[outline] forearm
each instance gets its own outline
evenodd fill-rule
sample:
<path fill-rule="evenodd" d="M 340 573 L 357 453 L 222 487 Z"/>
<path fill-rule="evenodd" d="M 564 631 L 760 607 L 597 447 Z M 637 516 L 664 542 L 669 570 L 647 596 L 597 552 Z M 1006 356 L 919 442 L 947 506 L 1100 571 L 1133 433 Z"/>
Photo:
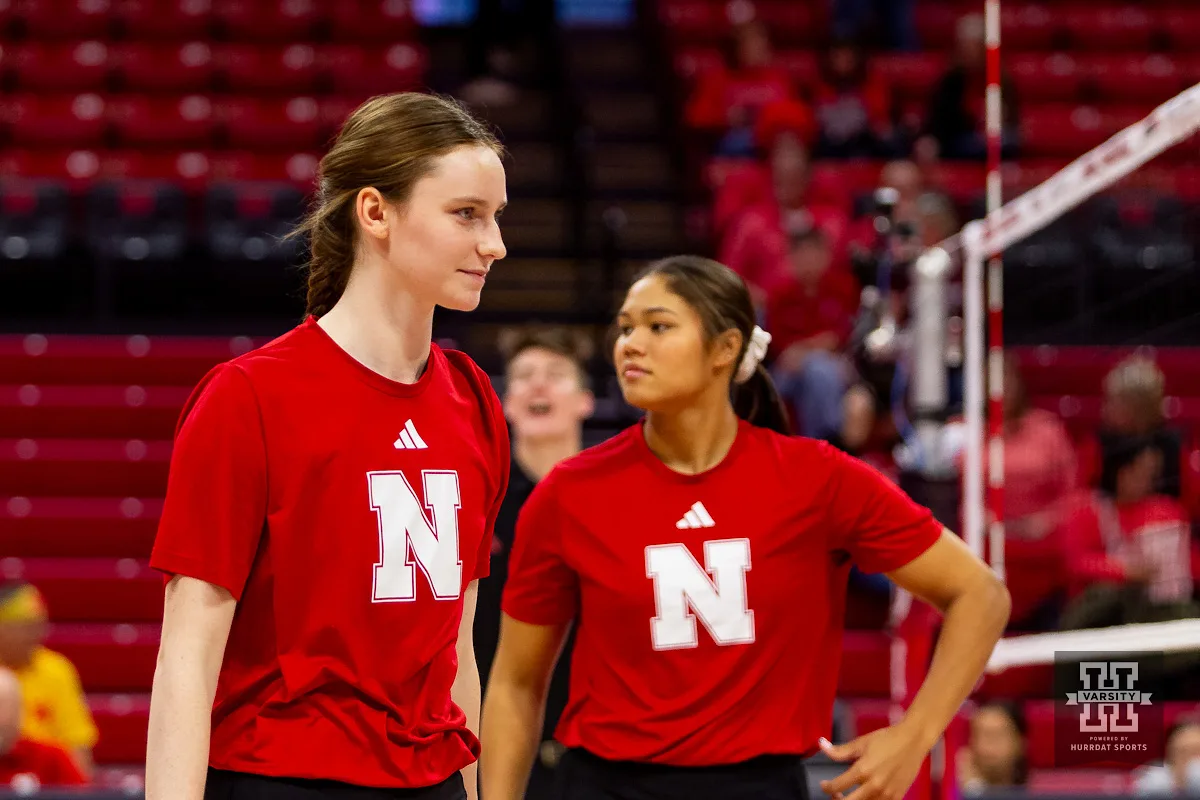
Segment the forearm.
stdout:
<path fill-rule="evenodd" d="M 959 596 L 945 611 L 942 628 L 928 673 L 905 716 L 903 724 L 913 726 L 927 751 L 934 745 L 972 691 L 1008 621 L 1011 601 L 1006 588 L 998 581 L 987 581 Z"/>
<path fill-rule="evenodd" d="M 451 689 L 452 701 L 462 709 L 466 717 L 468 728 L 477 736 L 481 734 L 480 724 L 481 702 L 481 687 L 477 661 L 473 651 L 461 657 L 456 676 Z M 478 796 L 478 762 L 466 766 L 462 771 L 468 799 L 475 800 Z"/>
<path fill-rule="evenodd" d="M 160 653 L 154 677 L 148 731 L 145 794 L 146 800 L 203 800 L 209 756 L 212 705 L 215 691 L 215 680 L 207 679 L 203 660 L 190 658 L 187 653 L 170 652 L 164 648 Z"/>
<path fill-rule="evenodd" d="M 514 684 L 498 684 L 493 674 L 483 715 L 483 756 L 481 760 L 483 796 L 489 800 L 522 800 L 538 747 L 544 715 L 545 691 Z"/>

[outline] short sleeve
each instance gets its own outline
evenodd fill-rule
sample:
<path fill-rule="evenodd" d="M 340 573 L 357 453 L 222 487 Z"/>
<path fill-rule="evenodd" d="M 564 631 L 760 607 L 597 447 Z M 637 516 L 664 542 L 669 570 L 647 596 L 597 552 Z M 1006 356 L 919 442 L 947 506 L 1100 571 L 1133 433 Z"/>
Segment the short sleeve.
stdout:
<path fill-rule="evenodd" d="M 827 509 L 831 527 L 833 548 L 847 551 L 859 569 L 867 573 L 880 573 L 892 571 L 906 565 L 929 549 L 941 536 L 944 526 L 936 520 L 930 510 L 916 503 L 881 473 L 862 461 L 828 447 L 831 469 Z"/>
<path fill-rule="evenodd" d="M 171 459 L 166 496 L 151 559 L 151 566 L 169 575 L 186 575 L 224 588 L 240 600 L 265 525 L 267 497 L 267 459 L 259 404 L 247 375 L 235 365 L 223 365 L 211 372 L 193 393 L 179 423 Z"/>
<path fill-rule="evenodd" d="M 517 520 L 507 579 L 502 600 L 502 610 L 512 618 L 534 625 L 557 625 L 567 623 L 575 618 L 579 605 L 579 588 L 578 575 L 565 560 L 562 550 L 564 517 L 559 507 L 553 472 L 537 485 L 522 508 Z"/>
<path fill-rule="evenodd" d="M 98 731 L 89 707 L 77 672 L 74 666 L 64 657 L 60 665 L 60 678 L 56 699 L 58 706 L 56 710 L 59 743 L 70 748 L 94 748 L 98 740 Z"/>
<path fill-rule="evenodd" d="M 490 567 L 495 525 L 506 495 L 510 477 L 511 463 L 510 442 L 506 419 L 499 399 L 493 390 L 489 389 L 488 393 L 489 405 L 487 411 L 490 415 L 495 444 L 494 451 L 494 474 L 496 478 L 496 491 L 487 515 L 485 531 L 476 556 L 473 580 L 485 579 L 490 573 Z"/>

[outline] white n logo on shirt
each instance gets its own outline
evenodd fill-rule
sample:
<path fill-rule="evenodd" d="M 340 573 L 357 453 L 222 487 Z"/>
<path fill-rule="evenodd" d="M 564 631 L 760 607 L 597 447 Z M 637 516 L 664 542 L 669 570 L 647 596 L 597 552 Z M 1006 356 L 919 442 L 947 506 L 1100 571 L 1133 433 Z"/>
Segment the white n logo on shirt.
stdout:
<path fill-rule="evenodd" d="M 372 602 L 403 602 L 416 600 L 416 571 L 413 560 L 427 578 L 437 600 L 457 600 L 462 594 L 462 566 L 459 550 L 458 513 L 460 498 L 458 475 L 453 471 L 423 470 L 425 504 L 432 512 L 432 524 L 426 515 L 419 499 L 402 472 L 368 472 L 371 507 L 377 512 L 380 544 L 379 562 L 374 566 Z"/>
<path fill-rule="evenodd" d="M 651 636 L 654 650 L 688 649 L 698 647 L 697 615 L 718 645 L 750 644 L 755 641 L 754 614 L 747 606 L 746 572 L 751 568 L 749 539 L 708 540 L 704 544 L 705 566 L 701 567 L 684 544 L 649 545 L 645 550 L 647 575 L 653 582 L 657 614 L 651 621 Z"/>

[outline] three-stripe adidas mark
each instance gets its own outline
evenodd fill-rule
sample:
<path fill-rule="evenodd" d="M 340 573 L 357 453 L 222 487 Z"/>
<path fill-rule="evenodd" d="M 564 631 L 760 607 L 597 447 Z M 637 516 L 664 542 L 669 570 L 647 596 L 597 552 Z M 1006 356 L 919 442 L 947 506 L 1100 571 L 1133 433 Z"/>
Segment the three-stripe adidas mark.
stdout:
<path fill-rule="evenodd" d="M 707 511 L 702 503 L 698 501 L 694 503 L 687 513 L 676 524 L 677 529 L 693 529 L 715 527 L 715 522 Z"/>
<path fill-rule="evenodd" d="M 394 447 L 401 450 L 408 449 L 427 449 L 428 445 L 424 441 L 419 435 L 411 419 L 406 421 L 402 431 L 400 432 L 399 437 L 394 443 Z"/>

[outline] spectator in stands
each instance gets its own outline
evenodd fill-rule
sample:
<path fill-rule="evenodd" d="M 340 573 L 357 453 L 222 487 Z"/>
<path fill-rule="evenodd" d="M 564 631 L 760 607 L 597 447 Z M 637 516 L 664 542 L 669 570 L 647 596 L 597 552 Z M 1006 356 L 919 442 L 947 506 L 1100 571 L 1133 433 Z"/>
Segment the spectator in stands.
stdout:
<path fill-rule="evenodd" d="M 69 753 L 57 745 L 34 741 L 22 733 L 24 712 L 20 681 L 12 671 L 0 667 L 0 789 L 11 788 L 19 794 L 34 794 L 40 788 L 75 786 L 85 785 L 89 783 Z"/>
<path fill-rule="evenodd" d="M 891 49 L 915 53 L 920 47 L 915 18 L 915 0 L 833 0 L 833 30 L 838 36 L 860 38 L 874 19 L 883 29 L 884 41 Z"/>
<path fill-rule="evenodd" d="M 840 441 L 843 421 L 843 399 L 846 390 L 849 367 L 842 355 L 859 302 L 859 288 L 851 275 L 844 269 L 831 269 L 832 251 L 827 235 L 817 226 L 793 232 L 787 261 L 791 275 L 770 287 L 765 306 L 766 325 L 772 332 L 773 369 L 780 393 L 794 415 L 794 429 L 811 438 Z"/>
<path fill-rule="evenodd" d="M 1167 424 L 1163 412 L 1165 389 L 1165 376 L 1151 359 L 1134 354 L 1119 363 L 1107 375 L 1104 382 L 1104 401 L 1100 426 L 1095 437 L 1085 441 L 1082 448 L 1083 481 L 1090 486 L 1112 486 L 1121 460 L 1117 453 L 1126 450 L 1131 438 L 1147 441 L 1160 454 L 1161 466 L 1155 486 L 1156 493 L 1181 500 L 1187 509 L 1195 509 L 1196 505 L 1183 485 L 1182 475 L 1186 474 L 1184 462 L 1186 455 L 1182 434 Z"/>
<path fill-rule="evenodd" d="M 719 155 L 752 157 L 756 152 L 755 128 L 760 110 L 768 104 L 780 101 L 798 102 L 791 79 L 785 70 L 776 63 L 769 33 L 764 23 L 756 18 L 734 24 L 727 43 L 726 62 L 723 67 L 707 71 L 699 75 L 685 110 L 685 119 L 693 129 L 707 133 L 716 141 L 715 150 Z"/>
<path fill-rule="evenodd" d="M 818 158 L 876 158 L 894 155 L 898 149 L 891 117 L 890 91 L 885 79 L 872 67 L 866 54 L 856 42 L 850 39 L 835 39 L 822 54 L 819 79 L 813 91 L 812 106 L 818 128 L 818 139 L 814 154 Z"/>
<path fill-rule="evenodd" d="M 1015 359 L 1010 354 L 1004 362 L 1004 491 L 1005 557 L 1009 565 L 1009 587 L 1014 603 L 1009 623 L 1016 629 L 1049 629 L 1053 627 L 1062 598 L 1062 528 L 1069 515 L 1074 497 L 1077 475 L 1077 459 L 1068 432 L 1056 414 L 1031 407 L 1024 381 Z"/>
<path fill-rule="evenodd" d="M 44 646 L 48 623 L 47 611 L 38 591 L 27 583 L 13 582 L 0 587 L 0 666 L 12 670 L 20 681 L 24 706 L 24 735 L 33 740 L 63 747 L 72 754 L 85 774 L 90 774 L 92 767 L 92 749 L 99 737 L 76 670 L 68 659 Z"/>
<path fill-rule="evenodd" d="M 1195 797 L 1200 795 L 1200 722 L 1193 719 L 1178 722 L 1169 729 L 1166 736 L 1165 764 L 1151 766 L 1142 771 L 1135 779 L 1134 794 L 1140 796 L 1163 797 L 1185 795 Z"/>
<path fill-rule="evenodd" d="M 1094 494 L 1090 501 L 1077 507 L 1067 522 L 1064 534 L 1072 600 L 1063 613 L 1062 628 L 1079 629 L 1133 623 L 1163 621 L 1199 615 L 1192 599 L 1190 523 L 1184 510 L 1175 499 L 1155 492 L 1163 460 L 1160 451 L 1148 440 L 1131 436 L 1111 452 L 1112 482 Z"/>
<path fill-rule="evenodd" d="M 514 81 L 521 73 L 538 74 L 547 68 L 545 64 L 551 60 L 538 51 L 554 40 L 556 12 L 555 0 L 479 0 L 476 12 L 468 28 L 467 63 L 469 81 L 458 90 L 459 96 L 472 105 L 498 107 L 512 105 L 518 98 L 518 91 Z"/>
<path fill-rule="evenodd" d="M 956 769 L 960 790 L 965 795 L 978 795 L 994 789 L 1020 787 L 1026 785 L 1028 777 L 1027 746 L 1027 723 L 1019 707 L 1014 704 L 999 702 L 991 702 L 979 708 L 971 717 L 968 745 L 958 751 Z"/>
<path fill-rule="evenodd" d="M 916 150 L 919 160 L 928 161 L 937 158 L 956 160 L 983 160 L 986 155 L 986 50 L 984 21 L 982 15 L 972 14 L 960 19 L 957 32 L 957 61 L 941 78 L 934 90 L 928 110 L 924 136 L 917 143 Z M 1018 118 L 1015 91 L 1010 77 L 1006 74 L 1002 76 L 1003 101 L 1002 116 L 1002 153 L 1006 159 L 1016 154 L 1018 138 Z"/>
<path fill-rule="evenodd" d="M 790 276 L 787 261 L 790 235 L 815 226 L 821 227 L 832 241 L 840 241 L 844 236 L 848 223 L 846 209 L 835 197 L 819 196 L 812 190 L 809 152 L 797 136 L 782 135 L 777 139 L 771 152 L 769 188 L 748 191 L 736 198 L 741 209 L 722 207 L 722 198 L 718 196 L 716 214 L 726 219 L 726 234 L 719 248 L 720 260 L 739 274 L 748 284 L 757 305 L 761 308 L 768 287 Z"/>

